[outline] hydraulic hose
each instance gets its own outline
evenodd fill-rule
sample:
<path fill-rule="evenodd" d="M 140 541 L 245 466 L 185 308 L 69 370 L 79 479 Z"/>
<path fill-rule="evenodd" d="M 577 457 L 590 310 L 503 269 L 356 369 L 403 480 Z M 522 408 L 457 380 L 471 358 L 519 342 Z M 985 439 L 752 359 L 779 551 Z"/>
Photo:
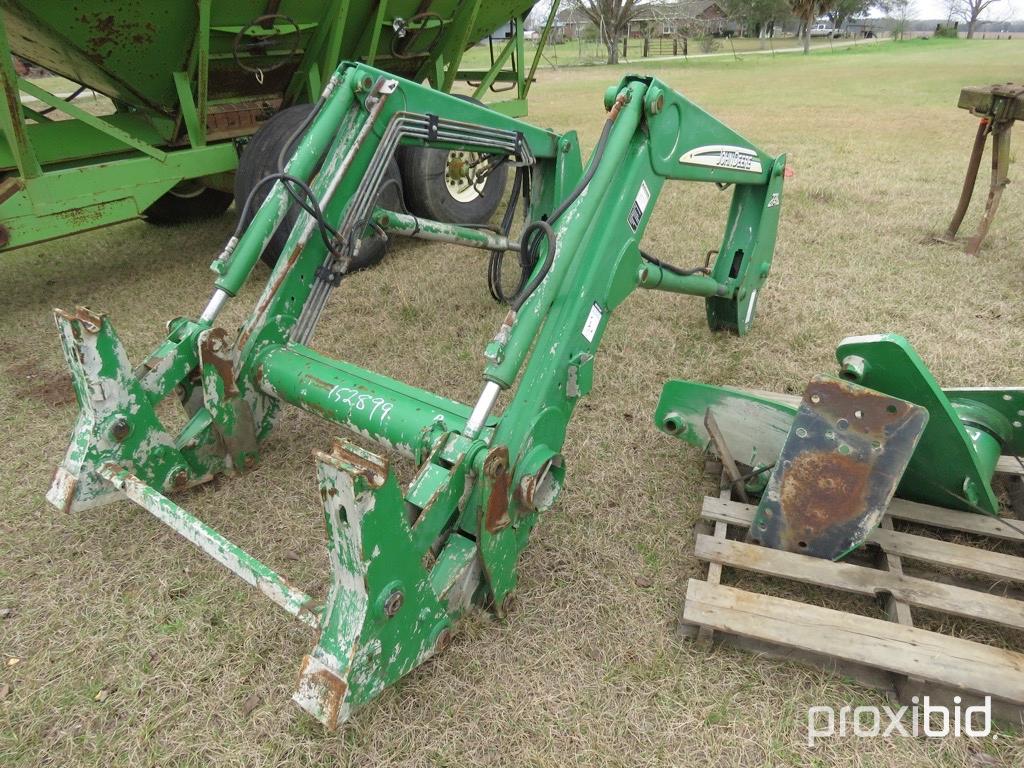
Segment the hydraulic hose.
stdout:
<path fill-rule="evenodd" d="M 547 239 L 548 247 L 546 256 L 541 268 L 525 287 L 521 286 L 509 303 L 513 311 L 518 311 L 529 297 L 543 281 L 554 262 L 556 247 L 556 238 L 552 227 L 558 220 L 579 197 L 591 182 L 601 163 L 607 146 L 614 120 L 610 117 L 605 123 L 586 172 L 573 190 L 552 212 L 548 217 L 531 223 L 524 230 L 521 237 L 521 262 L 525 271 L 532 268 L 538 261 L 538 249 L 543 239 Z M 496 269 L 492 267 L 492 275 L 496 273 L 500 276 L 500 258 Z M 492 281 L 492 296 L 494 286 Z"/>

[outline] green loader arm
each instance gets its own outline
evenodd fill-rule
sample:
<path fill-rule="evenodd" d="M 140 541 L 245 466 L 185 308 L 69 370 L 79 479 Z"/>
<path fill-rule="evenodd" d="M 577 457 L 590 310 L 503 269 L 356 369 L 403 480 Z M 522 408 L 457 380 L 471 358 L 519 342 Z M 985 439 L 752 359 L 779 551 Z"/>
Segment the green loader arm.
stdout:
<path fill-rule="evenodd" d="M 584 170 L 575 134 L 556 135 L 361 64 L 345 64 L 330 78 L 319 112 L 300 141 L 286 171 L 309 185 L 323 215 L 302 211 L 256 305 L 234 335 L 214 325 L 221 309 L 241 289 L 296 193 L 278 179 L 251 223 L 214 261 L 215 291 L 200 318 L 173 321 L 167 339 L 133 371 L 109 320 L 86 310 L 56 315 L 83 414 L 48 497 L 55 506 L 71 512 L 127 495 L 296 616 L 319 629 L 319 640 L 302 665 L 296 701 L 331 728 L 448 643 L 456 619 L 474 604 L 505 616 L 516 581 L 516 563 L 534 525 L 559 495 L 566 469 L 561 450 L 573 409 L 592 389 L 594 360 L 613 310 L 637 287 L 706 297 L 711 328 L 746 333 L 771 262 L 782 191 L 784 157 L 771 158 L 655 79 L 630 77 L 609 91 L 603 137 Z M 389 233 L 520 254 L 528 269 L 493 340 L 486 346 L 483 389 L 475 405 L 464 404 L 315 352 L 307 346 L 327 300 L 345 280 L 350 259 L 369 220 Z M 220 474 L 244 474 L 261 459 L 261 446 L 286 404 L 307 410 L 417 462 L 418 473 L 404 490 L 383 457 L 340 439 L 316 457 L 325 517 L 332 584 L 323 601 L 313 600 L 166 497 Z M 375 204 L 388 164 L 398 147 L 411 145 L 483 152 L 514 163 L 525 191 L 529 224 L 518 237 L 416 218 Z M 666 178 L 734 185 L 727 233 L 711 273 L 688 273 L 640 253 L 640 242 Z M 154 405 L 174 393 L 190 417 L 181 433 L 172 436 L 159 421 Z"/>

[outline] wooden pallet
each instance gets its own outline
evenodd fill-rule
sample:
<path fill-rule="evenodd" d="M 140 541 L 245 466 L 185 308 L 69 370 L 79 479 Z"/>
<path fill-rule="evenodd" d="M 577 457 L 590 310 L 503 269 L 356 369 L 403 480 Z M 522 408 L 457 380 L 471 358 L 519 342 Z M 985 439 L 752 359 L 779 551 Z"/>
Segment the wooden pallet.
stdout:
<path fill-rule="evenodd" d="M 965 707 L 992 697 L 993 715 L 1011 723 L 1024 723 L 1024 654 L 915 626 L 912 609 L 922 609 L 1024 631 L 1024 520 L 1011 525 L 994 518 L 895 499 L 866 547 L 840 563 L 744 543 L 743 538 L 757 507 L 728 499 L 728 490 L 720 497 L 705 497 L 695 540 L 695 555 L 709 564 L 706 579 L 689 579 L 680 622 L 680 633 L 702 644 L 716 642 L 829 670 L 886 692 L 896 703 L 911 704 L 912 697 L 928 695 L 933 703 L 950 704 L 959 695 Z M 887 619 L 819 606 L 722 584 L 724 567 L 881 600 Z M 927 527 L 947 539 L 956 532 L 1014 544 L 1021 557 L 901 530 L 907 524 Z"/>

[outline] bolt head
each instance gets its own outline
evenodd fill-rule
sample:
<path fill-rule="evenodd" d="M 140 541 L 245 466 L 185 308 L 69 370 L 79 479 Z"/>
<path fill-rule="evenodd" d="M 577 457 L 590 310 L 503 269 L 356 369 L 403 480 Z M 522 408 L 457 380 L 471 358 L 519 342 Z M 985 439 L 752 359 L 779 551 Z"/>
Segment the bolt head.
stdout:
<path fill-rule="evenodd" d="M 127 419 L 123 418 L 118 418 L 112 426 L 110 432 L 111 436 L 115 441 L 120 442 L 124 440 L 131 432 L 131 426 Z"/>
<path fill-rule="evenodd" d="M 434 652 L 439 653 L 446 649 L 451 642 L 452 636 L 452 632 L 449 628 L 445 628 L 437 636 L 434 647 Z"/>
<path fill-rule="evenodd" d="M 507 615 L 512 609 L 514 604 L 514 595 L 510 592 L 503 597 L 500 607 L 500 614 L 503 616 Z"/>
<path fill-rule="evenodd" d="M 396 590 L 389 595 L 384 604 L 384 612 L 387 617 L 390 618 L 396 615 L 404 603 L 404 596 L 401 590 Z"/>

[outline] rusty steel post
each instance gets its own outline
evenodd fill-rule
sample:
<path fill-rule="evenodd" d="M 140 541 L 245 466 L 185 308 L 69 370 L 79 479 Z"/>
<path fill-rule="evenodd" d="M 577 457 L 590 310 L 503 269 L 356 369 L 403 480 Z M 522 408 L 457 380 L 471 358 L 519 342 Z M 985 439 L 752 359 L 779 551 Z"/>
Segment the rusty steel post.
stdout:
<path fill-rule="evenodd" d="M 1010 159 L 1010 136 L 1013 122 L 994 122 L 992 130 L 992 173 L 989 192 L 984 213 L 976 232 L 968 242 L 966 253 L 973 256 L 977 254 L 996 214 L 1004 190 L 1008 184 L 1008 170 Z"/>
<path fill-rule="evenodd" d="M 988 118 L 982 118 L 979 123 L 972 149 L 960 197 L 951 221 L 945 233 L 941 239 L 952 242 L 956 235 L 968 209 L 972 197 L 980 167 L 985 144 L 991 125 Z"/>

